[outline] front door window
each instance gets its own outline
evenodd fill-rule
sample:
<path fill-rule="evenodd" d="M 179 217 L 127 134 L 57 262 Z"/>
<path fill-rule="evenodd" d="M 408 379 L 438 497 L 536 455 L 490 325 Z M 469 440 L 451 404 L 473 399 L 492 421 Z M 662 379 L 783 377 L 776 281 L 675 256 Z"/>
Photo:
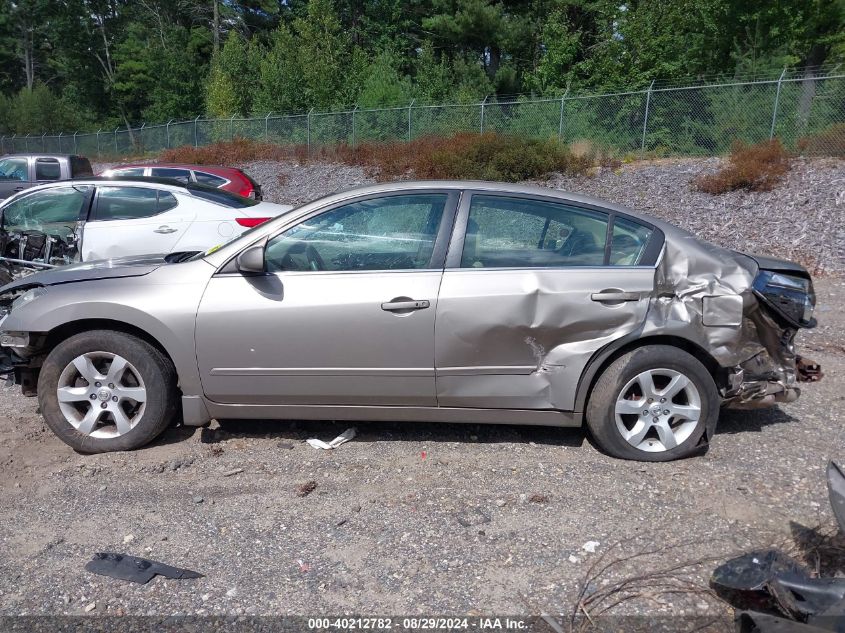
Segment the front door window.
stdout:
<path fill-rule="evenodd" d="M 365 271 L 425 269 L 430 267 L 435 240 L 448 196 L 444 194 L 418 194 L 394 196 L 358 201 L 338 207 L 305 221 L 270 240 L 266 249 L 267 270 L 271 272 L 294 271 Z"/>

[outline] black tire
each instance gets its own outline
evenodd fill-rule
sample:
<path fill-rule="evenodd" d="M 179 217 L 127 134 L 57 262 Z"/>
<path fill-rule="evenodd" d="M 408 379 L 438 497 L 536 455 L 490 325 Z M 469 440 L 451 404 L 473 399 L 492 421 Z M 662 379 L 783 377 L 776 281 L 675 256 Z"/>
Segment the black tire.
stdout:
<path fill-rule="evenodd" d="M 38 381 L 38 397 L 41 411 L 46 423 L 61 440 L 79 452 L 90 453 L 131 450 L 144 446 L 160 435 L 170 424 L 178 410 L 178 398 L 176 373 L 172 364 L 162 352 L 142 339 L 126 333 L 110 330 L 95 330 L 75 335 L 58 344 L 47 357 L 40 371 Z M 59 407 L 57 391 L 59 379 L 64 368 L 80 355 L 97 351 L 117 354 L 130 362 L 142 377 L 146 391 L 146 402 L 141 418 L 131 430 L 119 436 L 108 438 L 95 438 L 77 431 L 67 420 Z"/>
<path fill-rule="evenodd" d="M 720 399 L 715 382 L 706 367 L 695 357 L 676 347 L 661 345 L 654 345 L 638 348 L 618 358 L 605 369 L 596 382 L 590 394 L 586 410 L 586 422 L 589 430 L 599 447 L 611 456 L 624 459 L 649 462 L 664 462 L 686 457 L 706 447 L 706 442 L 702 442 L 705 432 L 712 433 L 719 415 Z M 640 449 L 626 441 L 619 429 L 616 420 L 616 403 L 622 391 L 630 381 L 643 372 L 658 369 L 666 369 L 680 372 L 690 380 L 697 390 L 700 398 L 701 413 L 697 425 L 686 439 L 673 448 L 655 453 Z"/>

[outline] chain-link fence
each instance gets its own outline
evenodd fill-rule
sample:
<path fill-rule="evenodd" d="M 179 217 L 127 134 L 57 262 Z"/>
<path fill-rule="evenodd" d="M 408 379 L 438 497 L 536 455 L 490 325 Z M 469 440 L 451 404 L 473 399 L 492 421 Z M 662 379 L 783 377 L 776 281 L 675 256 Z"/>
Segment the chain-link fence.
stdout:
<path fill-rule="evenodd" d="M 406 106 L 283 115 L 272 113 L 260 117 L 215 119 L 203 118 L 89 133 L 69 133 L 0 137 L 2 153 L 23 152 L 76 153 L 98 158 L 115 158 L 142 155 L 184 145 L 201 146 L 238 137 L 285 145 L 305 146 L 307 152 L 331 145 L 409 141 L 427 135 L 449 135 L 459 132 L 489 132 L 543 139 L 553 138 L 565 143 L 584 142 L 618 154 L 679 155 L 712 155 L 724 153 L 736 139 L 751 143 L 777 137 L 791 150 L 814 155 L 845 155 L 845 73 L 810 74 L 784 70 L 779 77 L 766 80 L 674 86 L 651 86 L 644 90 L 610 94 L 566 94 L 557 98 L 490 98 L 475 104 L 424 105 L 412 102 Z"/>

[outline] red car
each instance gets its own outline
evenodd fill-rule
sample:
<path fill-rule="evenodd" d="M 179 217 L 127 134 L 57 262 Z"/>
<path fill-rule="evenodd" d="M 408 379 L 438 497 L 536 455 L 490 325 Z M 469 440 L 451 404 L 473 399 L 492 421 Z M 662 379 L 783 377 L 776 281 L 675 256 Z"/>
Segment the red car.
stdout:
<path fill-rule="evenodd" d="M 194 182 L 211 186 L 238 194 L 245 197 L 262 200 L 262 193 L 260 185 L 244 172 L 235 168 L 213 166 L 173 164 L 127 164 L 114 167 L 99 174 L 104 177 L 149 177 L 174 179 L 183 183 Z"/>

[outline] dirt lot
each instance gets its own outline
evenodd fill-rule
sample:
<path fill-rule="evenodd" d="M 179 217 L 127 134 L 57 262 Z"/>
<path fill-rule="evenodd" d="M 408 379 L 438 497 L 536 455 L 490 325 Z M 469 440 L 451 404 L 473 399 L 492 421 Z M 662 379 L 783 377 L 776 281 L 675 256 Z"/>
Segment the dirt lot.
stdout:
<path fill-rule="evenodd" d="M 845 462 L 845 339 L 845 279 L 819 280 L 819 329 L 800 335 L 804 352 L 822 362 L 826 378 L 807 387 L 797 403 L 761 412 L 726 412 L 708 454 L 668 465 L 616 461 L 599 453 L 579 431 L 505 426 L 362 424 L 357 439 L 331 452 L 310 448 L 304 438 L 331 439 L 346 427 L 340 424 L 267 422 L 233 429 L 172 430 L 153 446 L 131 453 L 90 456 L 75 454 L 47 431 L 36 412 L 36 402 L 9 388 L 0 393 L 0 614 L 366 614 L 569 613 L 596 560 L 611 561 L 645 549 L 656 551 L 617 565 L 590 582 L 590 592 L 610 592 L 616 582 L 636 572 L 639 598 L 615 607 L 617 612 L 725 614 L 725 606 L 699 592 L 662 594 L 650 573 L 681 566 L 671 577 L 704 584 L 717 559 L 743 548 L 780 543 L 804 553 L 807 562 L 829 574 L 845 572 L 841 561 L 816 556 L 817 548 L 845 548 L 845 543 L 814 528 L 831 524 L 823 471 L 829 457 Z M 156 578 L 144 587 L 86 573 L 83 566 L 96 551 L 126 552 L 201 571 L 203 579 L 178 581 Z M 298 497 L 300 484 L 316 481 L 315 491 Z M 596 540 L 595 554 L 583 547 Z"/>

